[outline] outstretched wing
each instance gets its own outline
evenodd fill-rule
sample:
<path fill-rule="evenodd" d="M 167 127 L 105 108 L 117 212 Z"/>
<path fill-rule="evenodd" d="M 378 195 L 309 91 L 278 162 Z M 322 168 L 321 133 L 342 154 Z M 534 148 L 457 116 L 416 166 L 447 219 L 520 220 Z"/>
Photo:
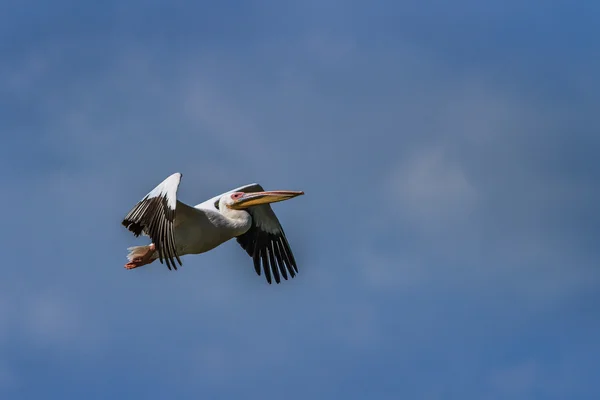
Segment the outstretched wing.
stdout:
<path fill-rule="evenodd" d="M 177 201 L 176 196 L 182 173 L 174 173 L 166 179 L 150 192 L 140 201 L 135 205 L 131 211 L 127 214 L 122 223 L 129 231 L 133 232 L 136 237 L 143 233 L 149 236 L 154 244 L 159 255 L 160 262 L 163 263 L 163 258 L 170 270 L 171 266 L 176 269 L 175 259 L 182 265 L 181 261 L 176 251 L 176 245 L 174 237 L 174 223 L 177 207 L 180 206 L 186 207 L 183 203 Z"/>
<path fill-rule="evenodd" d="M 264 204 L 256 206 L 250 207 L 246 210 L 252 215 L 252 226 L 246 233 L 236 238 L 238 242 L 253 260 L 256 273 L 261 276 L 261 265 L 268 283 L 272 283 L 272 275 L 276 283 L 280 283 L 280 277 L 288 280 L 288 274 L 292 278 L 299 272 L 293 254 L 282 227 L 278 219 L 269 204 Z M 254 192 L 265 191 L 259 184 L 251 184 L 233 190 L 232 192 L 240 191 L 245 192 Z"/>

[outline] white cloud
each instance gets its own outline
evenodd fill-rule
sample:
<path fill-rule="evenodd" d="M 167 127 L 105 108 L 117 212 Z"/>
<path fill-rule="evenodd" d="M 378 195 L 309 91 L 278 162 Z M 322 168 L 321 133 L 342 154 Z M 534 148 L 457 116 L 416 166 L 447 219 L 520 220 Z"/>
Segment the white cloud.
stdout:
<path fill-rule="evenodd" d="M 459 162 L 448 158 L 441 147 L 434 147 L 420 151 L 416 151 L 403 161 L 393 170 L 386 183 L 390 201 L 389 209 L 402 217 L 414 223 L 419 228 L 430 230 L 454 220 L 468 218 L 470 212 L 473 208 L 477 199 L 477 190 L 469 181 Z"/>
<path fill-rule="evenodd" d="M 304 228 L 311 241 L 324 243 L 322 253 L 306 248 L 313 260 L 323 260 L 306 266 L 295 282 L 284 288 L 264 287 L 263 277 L 254 277 L 257 291 L 253 293 L 231 268 L 236 283 L 218 282 L 217 268 L 225 251 L 241 251 L 234 242 L 210 254 L 189 258 L 183 271 L 165 278 L 158 266 L 135 277 L 114 292 L 113 300 L 136 296 L 141 306 L 149 292 L 158 293 L 165 308 L 146 312 L 182 322 L 185 330 L 204 332 L 200 310 L 211 309 L 212 327 L 222 325 L 209 335 L 213 340 L 191 355 L 195 376 L 227 384 L 231 376 L 246 377 L 249 371 L 285 366 L 288 354 L 302 348 L 284 341 L 284 334 L 263 315 L 249 313 L 256 330 L 226 325 L 223 319 L 242 314 L 242 303 L 266 304 L 273 293 L 297 291 L 293 300 L 315 310 L 314 318 L 293 314 L 300 321 L 295 331 L 321 336 L 356 350 L 399 339 L 386 331 L 377 301 L 354 292 L 356 303 L 340 305 L 338 296 L 325 306 L 317 295 L 360 290 L 367 286 L 381 292 L 386 302 L 403 301 L 394 294 L 433 284 L 447 288 L 458 282 L 482 303 L 496 301 L 479 294 L 495 286 L 503 293 L 516 287 L 518 296 L 532 292 L 545 301 L 567 284 L 568 260 L 553 269 L 544 269 L 523 263 L 523 254 L 532 251 L 532 264 L 553 247 L 522 242 L 522 247 L 498 247 L 498 241 L 482 245 L 472 240 L 479 228 L 475 215 L 484 199 L 468 168 L 455 150 L 464 142 L 475 147 L 493 143 L 522 119 L 502 98 L 489 95 L 484 86 L 475 83 L 457 91 L 424 82 L 417 72 L 432 67 L 420 58 L 394 54 L 388 59 L 380 54 L 367 62 L 356 57 L 353 41 L 340 39 L 341 46 L 330 53 L 337 40 L 321 42 L 318 36 L 307 39 L 308 53 L 328 67 L 347 60 L 347 68 L 334 79 L 324 74 L 317 79 L 302 65 L 281 65 L 279 70 L 286 76 L 263 87 L 246 82 L 254 78 L 234 78 L 240 85 L 233 91 L 226 83 L 227 73 L 205 72 L 203 61 L 185 57 L 176 60 L 180 75 L 163 75 L 144 52 L 133 52 L 91 81 L 74 82 L 69 93 L 74 97 L 58 96 L 48 128 L 49 148 L 80 161 L 49 176 L 42 191 L 48 201 L 62 199 L 53 213 L 68 213 L 71 219 L 93 224 L 100 245 L 109 243 L 91 263 L 94 268 L 114 267 L 105 263 L 125 254 L 125 245 L 114 239 L 119 223 L 103 218 L 121 208 L 125 214 L 124 197 L 136 200 L 168 174 L 180 169 L 185 175 L 182 191 L 190 202 L 210 189 L 236 180 L 240 165 L 267 165 L 261 155 L 276 163 L 293 154 L 322 154 L 333 160 L 331 171 L 318 163 L 326 158 L 306 157 L 293 171 L 293 180 L 302 174 L 315 176 L 314 195 L 322 194 L 358 170 L 348 161 L 337 167 L 336 152 L 354 161 L 356 154 L 374 166 L 367 180 L 388 173 L 383 184 L 389 203 L 370 205 L 378 224 L 367 238 L 353 209 L 341 209 L 351 223 L 340 227 L 339 242 L 332 241 L 327 225 Z M 19 313 L 24 320 L 14 322 L 30 343 L 54 349 L 71 349 L 74 342 L 89 347 L 98 346 L 96 333 L 87 327 L 88 318 L 114 325 L 119 319 L 108 319 L 87 298 L 73 299 L 55 292 L 27 297 Z M 379 132 L 390 132 L 406 121 L 408 146 L 390 169 L 379 169 L 379 155 L 367 148 L 351 148 L 357 135 L 377 134 L 381 147 L 399 146 L 403 139 L 392 140 Z M 495 390 L 527 391 L 536 377 L 536 368 L 525 365 L 495 372 L 490 381 Z M 394 239 L 401 229 L 413 239 L 414 248 L 384 244 L 382 254 L 370 243 L 354 248 L 355 241 Z M 95 243 L 81 244 L 81 226 L 74 224 L 64 229 L 80 247 L 70 254 L 74 260 L 86 259 Z M 285 136 L 287 126 L 306 147 L 272 145 L 265 133 Z M 327 86 L 324 81 L 349 87 L 347 78 L 370 75 L 374 81 L 355 91 Z M 389 90 L 389 98 L 381 95 L 388 77 L 394 77 L 407 84 L 407 91 Z M 364 269 L 350 272 L 334 254 L 345 253 Z M 269 350 L 255 345 L 265 332 L 272 332 Z M 430 129 L 447 134 L 421 140 L 418 134 Z M 251 260 L 242 254 L 240 260 L 252 275 Z M 94 290 L 95 302 L 105 298 L 105 289 Z M 541 282 L 549 290 L 536 293 L 531 287 Z M 50 261 L 44 259 L 43 268 L 59 258 L 55 247 Z M 445 261 L 466 264 L 461 268 L 446 268 Z M 206 156 L 213 152 L 223 154 L 222 162 Z M 311 337 L 299 339 L 301 346 L 316 342 Z M 104 279 L 115 279 L 110 272 L 95 272 Z M 300 303 L 306 288 L 314 294 Z M 297 209 L 300 224 L 307 209 Z M 422 125 L 419 118 L 438 115 Z M 31 82 L 42 72 L 33 68 Z M 351 70 L 357 60 L 363 70 Z M 142 175 L 148 182 L 130 181 Z M 290 166 L 283 162 L 277 168 L 284 171 Z M 4 321 L 0 302 L 0 324 Z"/>
<path fill-rule="evenodd" d="M 215 142 L 220 144 L 232 153 L 233 159 L 240 158 L 245 162 L 249 160 L 256 160 L 271 153 L 267 142 L 261 139 L 262 135 L 256 127 L 252 115 L 248 115 L 244 109 L 232 103 L 216 85 L 210 84 L 208 78 L 198 73 L 194 76 L 188 76 L 186 81 L 181 82 L 177 85 L 185 88 L 179 100 L 182 105 L 183 115 L 195 125 L 197 131 L 210 135 Z"/>

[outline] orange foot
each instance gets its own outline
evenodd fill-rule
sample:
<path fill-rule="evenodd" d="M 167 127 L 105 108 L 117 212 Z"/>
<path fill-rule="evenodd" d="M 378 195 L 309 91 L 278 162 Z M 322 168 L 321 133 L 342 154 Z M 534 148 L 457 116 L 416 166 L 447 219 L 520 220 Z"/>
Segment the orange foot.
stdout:
<path fill-rule="evenodd" d="M 150 259 L 155 251 L 155 245 L 151 243 L 148 247 L 148 250 L 143 256 L 132 259 L 129 263 L 125 264 L 124 268 L 129 269 L 127 270 L 132 269 L 146 265 L 151 263 L 155 260 Z"/>

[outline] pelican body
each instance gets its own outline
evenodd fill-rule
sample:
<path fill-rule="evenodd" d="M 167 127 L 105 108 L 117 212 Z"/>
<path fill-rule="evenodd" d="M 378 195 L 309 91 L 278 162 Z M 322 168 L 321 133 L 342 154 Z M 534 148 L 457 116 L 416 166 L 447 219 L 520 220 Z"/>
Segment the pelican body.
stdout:
<path fill-rule="evenodd" d="M 300 191 L 266 191 L 259 185 L 254 183 L 231 190 L 192 207 L 178 200 L 177 193 L 182 174 L 174 173 L 163 181 L 136 204 L 121 223 L 137 237 L 141 234 L 151 237 L 151 245 L 131 247 L 125 269 L 132 269 L 149 264 L 157 259 L 170 269 L 177 269 L 176 262 L 182 266 L 181 256 L 193 254 L 200 254 L 209 251 L 234 238 L 253 260 L 256 273 L 261 276 L 261 265 L 269 285 L 273 279 L 279 284 L 282 276 L 286 281 L 289 276 L 293 278 L 298 272 L 296 262 L 282 227 L 269 203 L 284 201 L 305 194 Z"/>

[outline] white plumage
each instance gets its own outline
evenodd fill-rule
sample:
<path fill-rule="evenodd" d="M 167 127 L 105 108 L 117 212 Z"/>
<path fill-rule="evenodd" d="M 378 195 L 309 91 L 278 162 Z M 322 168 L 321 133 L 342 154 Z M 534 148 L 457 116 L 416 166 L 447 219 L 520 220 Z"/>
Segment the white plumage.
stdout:
<path fill-rule="evenodd" d="M 294 257 L 282 227 L 269 203 L 287 200 L 305 193 L 296 191 L 264 191 L 262 187 L 256 183 L 243 186 L 214 197 L 193 207 L 177 200 L 177 191 L 182 177 L 182 173 L 175 173 L 164 180 L 135 205 L 121 223 L 136 236 L 143 234 L 153 239 L 151 245 L 131 247 L 126 268 L 131 269 L 148 264 L 157 259 L 164 261 L 169 269 L 177 269 L 176 262 L 182 266 L 180 257 L 189 254 L 198 254 L 206 252 L 235 237 L 238 242 L 253 260 L 255 269 L 259 276 L 263 270 L 268 283 L 274 279 L 278 284 L 281 278 L 294 277 L 298 271 Z"/>

